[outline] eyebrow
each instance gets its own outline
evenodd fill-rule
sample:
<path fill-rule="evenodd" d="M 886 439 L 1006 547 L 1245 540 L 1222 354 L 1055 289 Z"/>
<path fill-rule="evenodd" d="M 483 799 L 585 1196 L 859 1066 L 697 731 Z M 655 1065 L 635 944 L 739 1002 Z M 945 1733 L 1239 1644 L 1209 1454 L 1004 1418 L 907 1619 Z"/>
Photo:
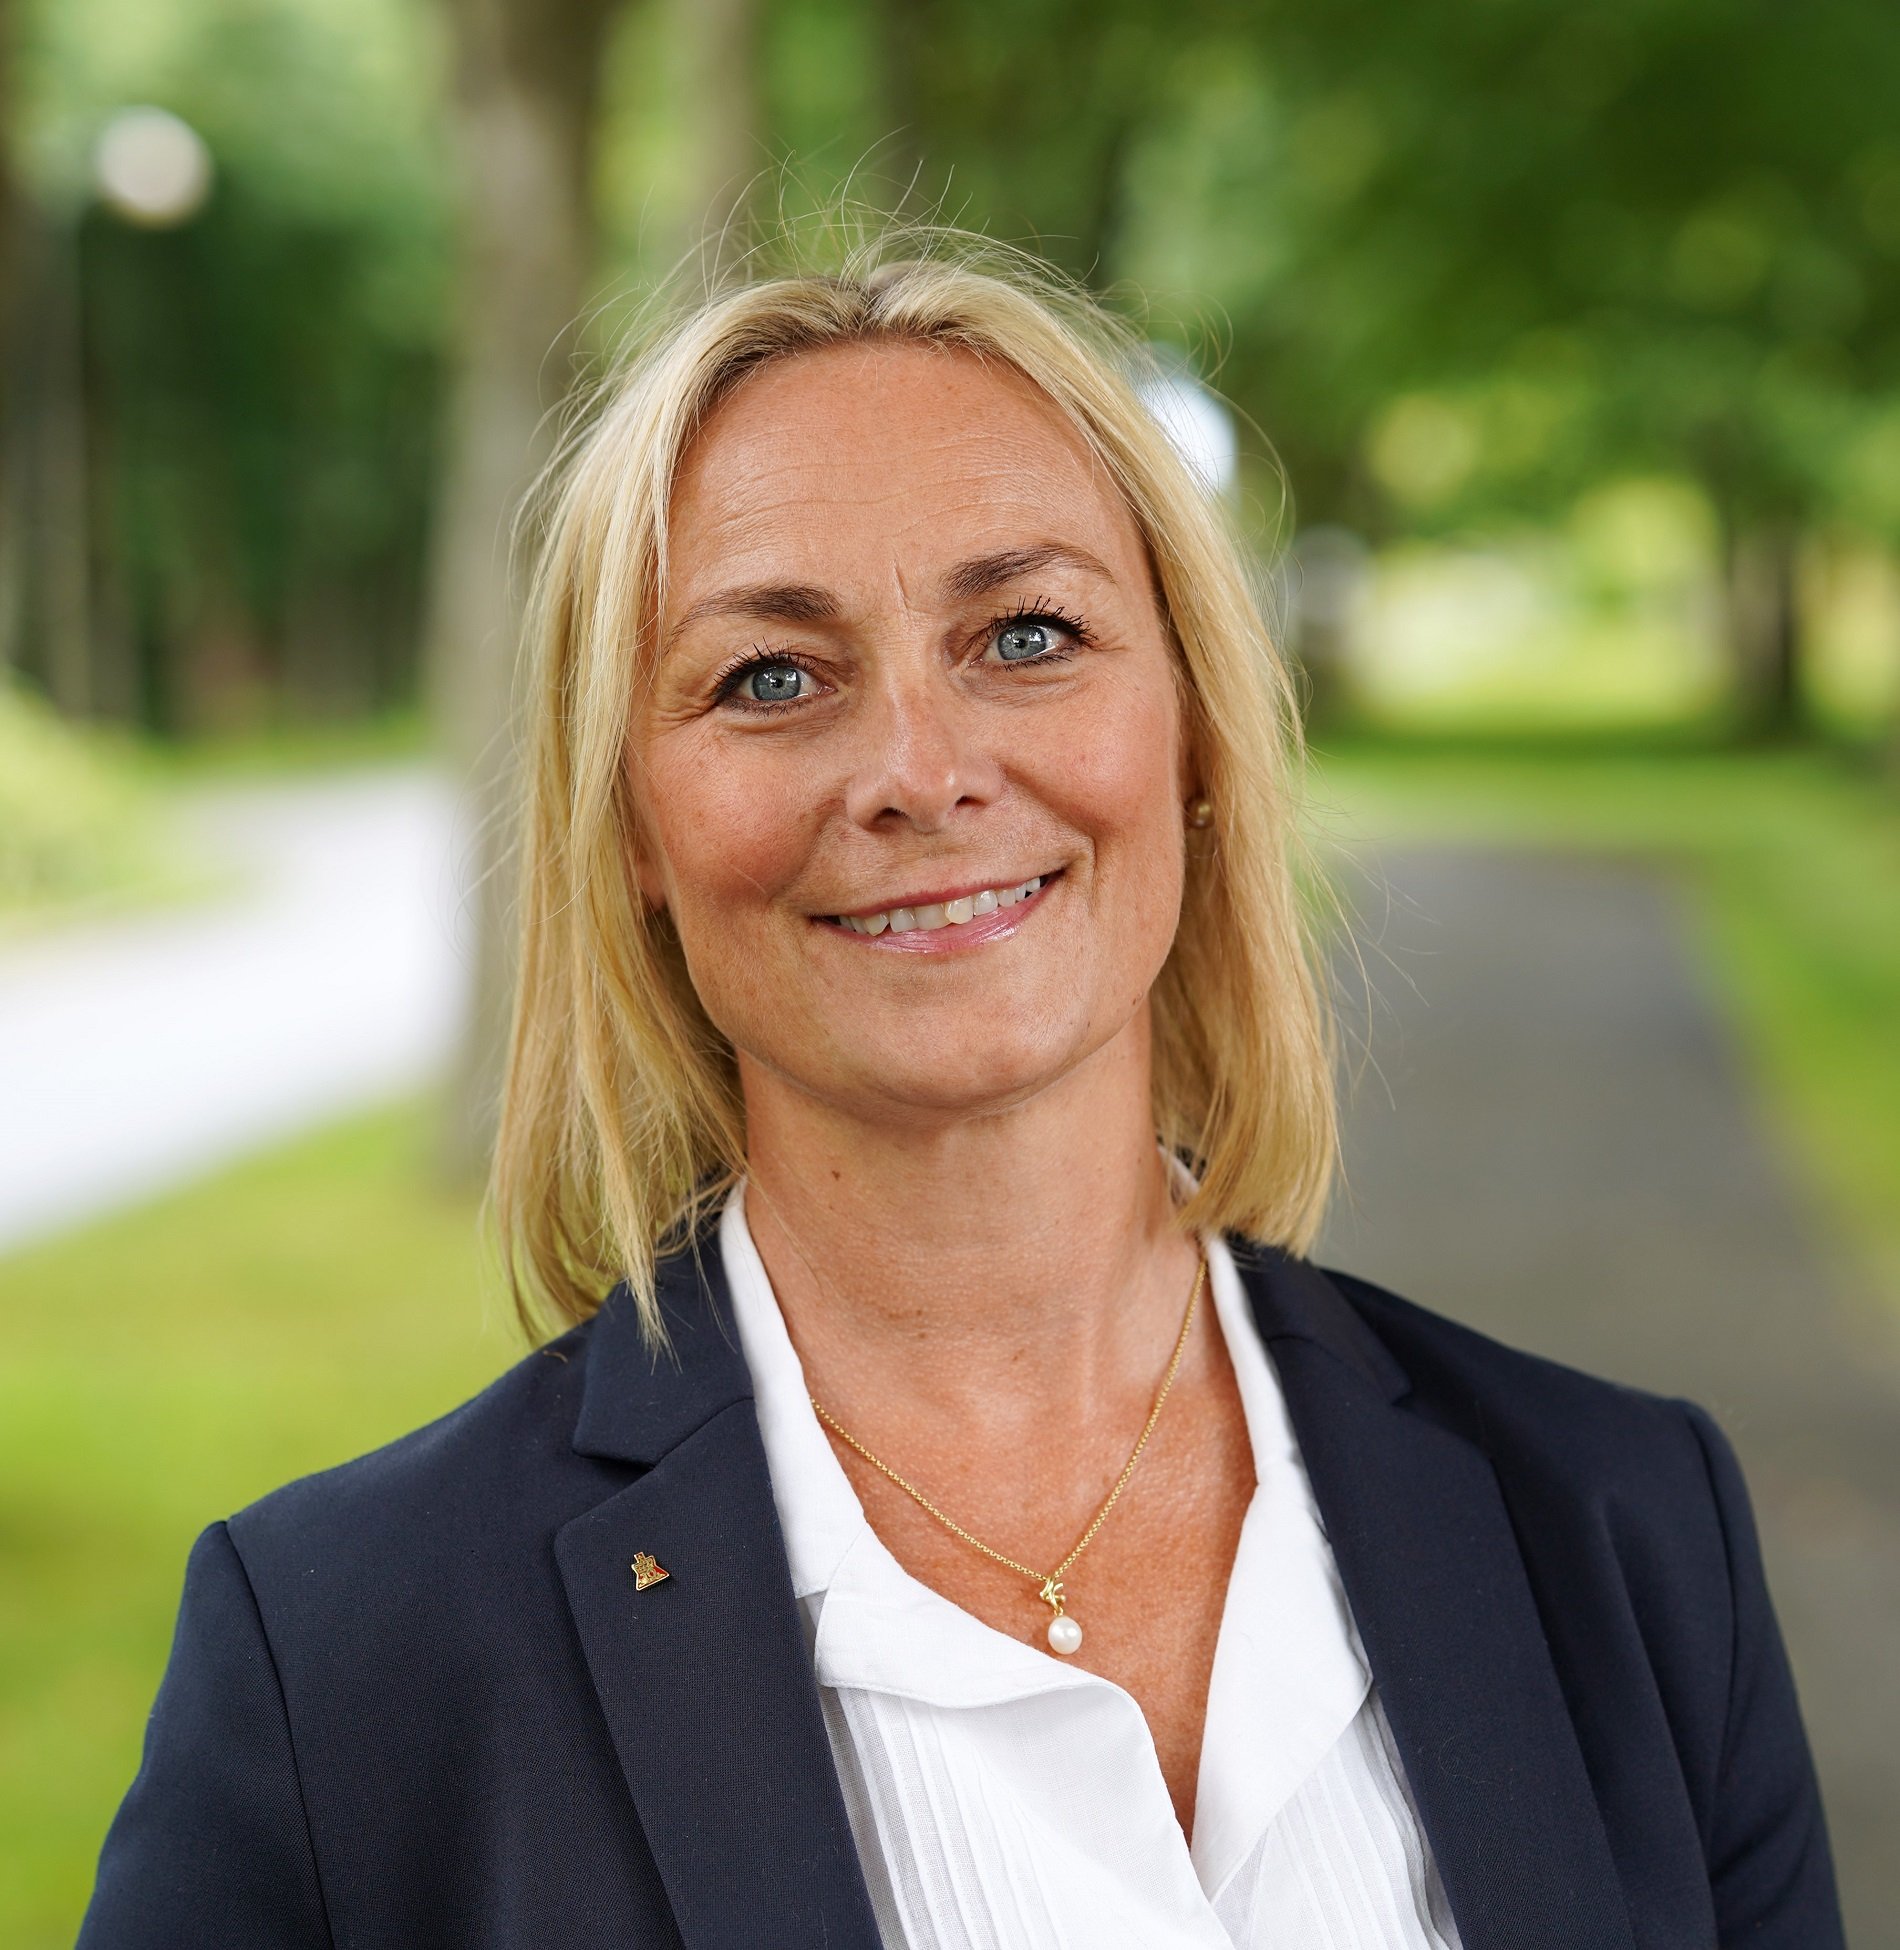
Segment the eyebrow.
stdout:
<path fill-rule="evenodd" d="M 841 612 L 836 597 L 817 585 L 768 582 L 738 586 L 711 594 L 690 605 L 668 632 L 665 646 L 669 648 L 694 625 L 714 617 L 742 617 L 765 621 L 808 623 L 835 621 Z"/>
<path fill-rule="evenodd" d="M 760 621 L 807 624 L 837 621 L 843 612 L 836 596 L 819 585 L 762 581 L 715 592 L 689 605 L 667 634 L 668 649 L 694 625 L 716 617 L 742 617 Z M 939 593 L 948 601 L 968 601 L 1042 569 L 1063 565 L 1109 582 L 1116 580 L 1110 570 L 1088 551 L 1065 543 L 1044 543 L 973 557 L 953 566 L 939 580 Z"/>
<path fill-rule="evenodd" d="M 1115 577 L 1096 557 L 1079 547 L 1058 543 L 1044 543 L 972 558 L 951 568 L 940 581 L 941 594 L 952 600 L 967 600 L 1050 566 L 1067 566 L 1112 583 Z"/>

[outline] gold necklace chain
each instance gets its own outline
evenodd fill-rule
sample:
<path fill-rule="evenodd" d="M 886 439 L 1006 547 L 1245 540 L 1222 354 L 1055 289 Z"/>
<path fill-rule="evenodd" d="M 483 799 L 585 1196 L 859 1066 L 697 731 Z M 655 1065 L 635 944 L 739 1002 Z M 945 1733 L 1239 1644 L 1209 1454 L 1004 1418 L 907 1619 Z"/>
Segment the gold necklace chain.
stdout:
<path fill-rule="evenodd" d="M 988 1546 L 946 1514 L 917 1488 L 863 1445 L 814 1397 L 810 1397 L 813 1410 L 838 1437 L 951 1532 L 991 1560 L 1040 1584 L 1039 1597 L 1052 1608 L 1053 1617 L 1048 1628 L 1049 1643 L 1058 1653 L 1073 1654 L 1081 1645 L 1081 1628 L 1066 1615 L 1062 1580 L 1102 1527 L 1130 1479 L 1146 1447 L 1177 1374 L 1188 1341 L 1207 1270 L 1206 1255 L 1200 1255 L 1196 1277 L 1167 1369 L 1144 1427 L 1113 1488 L 1078 1541 L 1056 1568 L 1045 1574 Z"/>

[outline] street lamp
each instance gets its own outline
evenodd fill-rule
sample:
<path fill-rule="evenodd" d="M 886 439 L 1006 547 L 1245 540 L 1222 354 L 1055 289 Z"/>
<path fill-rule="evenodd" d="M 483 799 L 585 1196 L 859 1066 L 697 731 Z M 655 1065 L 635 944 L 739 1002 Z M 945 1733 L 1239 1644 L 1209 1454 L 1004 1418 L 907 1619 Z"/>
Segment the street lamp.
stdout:
<path fill-rule="evenodd" d="M 188 220 L 202 206 L 210 190 L 213 172 L 209 150 L 197 132 L 178 116 L 162 108 L 137 105 L 116 111 L 103 127 L 93 147 L 92 180 L 100 201 L 124 221 L 149 229 L 172 228 Z"/>
<path fill-rule="evenodd" d="M 95 200 L 124 222 L 152 230 L 176 228 L 203 206 L 212 186 L 213 166 L 205 141 L 177 115 L 152 105 L 116 109 L 100 124 L 87 152 L 78 139 L 67 152 L 69 165 L 41 196 L 30 383 L 17 389 L 31 401 L 39 426 L 30 448 L 33 483 L 8 484 L 8 495 L 34 507 L 33 573 L 38 581 L 48 689 L 67 715 L 86 716 L 99 702 L 91 604 L 90 495 L 87 471 L 80 234 L 86 211 Z"/>

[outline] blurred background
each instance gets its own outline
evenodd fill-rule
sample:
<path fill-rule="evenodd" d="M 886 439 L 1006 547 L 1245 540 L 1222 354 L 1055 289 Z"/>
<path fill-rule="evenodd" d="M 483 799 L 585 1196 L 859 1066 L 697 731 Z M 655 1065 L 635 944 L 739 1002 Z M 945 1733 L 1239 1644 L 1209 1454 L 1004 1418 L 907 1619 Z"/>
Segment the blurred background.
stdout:
<path fill-rule="evenodd" d="M 1319 1256 L 1519 1343 L 1711 1406 L 1743 1453 L 1823 1774 L 1856 1944 L 1900 1947 L 1900 901 L 1900 11 L 1881 0 L 1770 8 L 1717 0 L 1305 0 L 0 0 L 0 1945 L 70 1943 L 106 1823 L 134 1770 L 192 1536 L 258 1494 L 446 1411 L 520 1353 L 475 1221 L 507 971 L 495 842 L 517 590 L 507 533 L 562 399 L 707 226 L 824 211 L 842 191 L 1028 244 L 1130 311 L 1173 361 L 1176 417 L 1241 517 L 1310 701 L 1318 855 L 1345 899 L 1331 942 L 1345 1003 L 1348 1181 Z"/>

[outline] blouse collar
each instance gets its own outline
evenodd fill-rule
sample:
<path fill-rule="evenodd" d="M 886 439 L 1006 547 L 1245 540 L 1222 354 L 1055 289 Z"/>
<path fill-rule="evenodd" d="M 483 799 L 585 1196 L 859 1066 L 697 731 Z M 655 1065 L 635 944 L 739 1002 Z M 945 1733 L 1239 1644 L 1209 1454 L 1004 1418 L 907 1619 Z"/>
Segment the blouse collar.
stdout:
<path fill-rule="evenodd" d="M 1230 1576 L 1211 1680 L 1197 1790 L 1192 1859 L 1202 1888 L 1212 1897 L 1357 1715 L 1370 1679 L 1273 1370 L 1226 1240 L 1205 1237 L 1212 1298 L 1236 1374 L 1258 1478 Z M 811 1405 L 803 1371 L 745 1218 L 743 1183 L 731 1193 L 720 1222 L 720 1247 L 737 1331 L 752 1377 L 758 1417 L 796 1594 L 815 1621 L 814 1662 L 820 1684 L 882 1692 L 948 1709 L 977 1707 L 1069 1689 L 1131 1699 L 1112 1682 L 996 1630 L 908 1574 L 878 1538 Z"/>

